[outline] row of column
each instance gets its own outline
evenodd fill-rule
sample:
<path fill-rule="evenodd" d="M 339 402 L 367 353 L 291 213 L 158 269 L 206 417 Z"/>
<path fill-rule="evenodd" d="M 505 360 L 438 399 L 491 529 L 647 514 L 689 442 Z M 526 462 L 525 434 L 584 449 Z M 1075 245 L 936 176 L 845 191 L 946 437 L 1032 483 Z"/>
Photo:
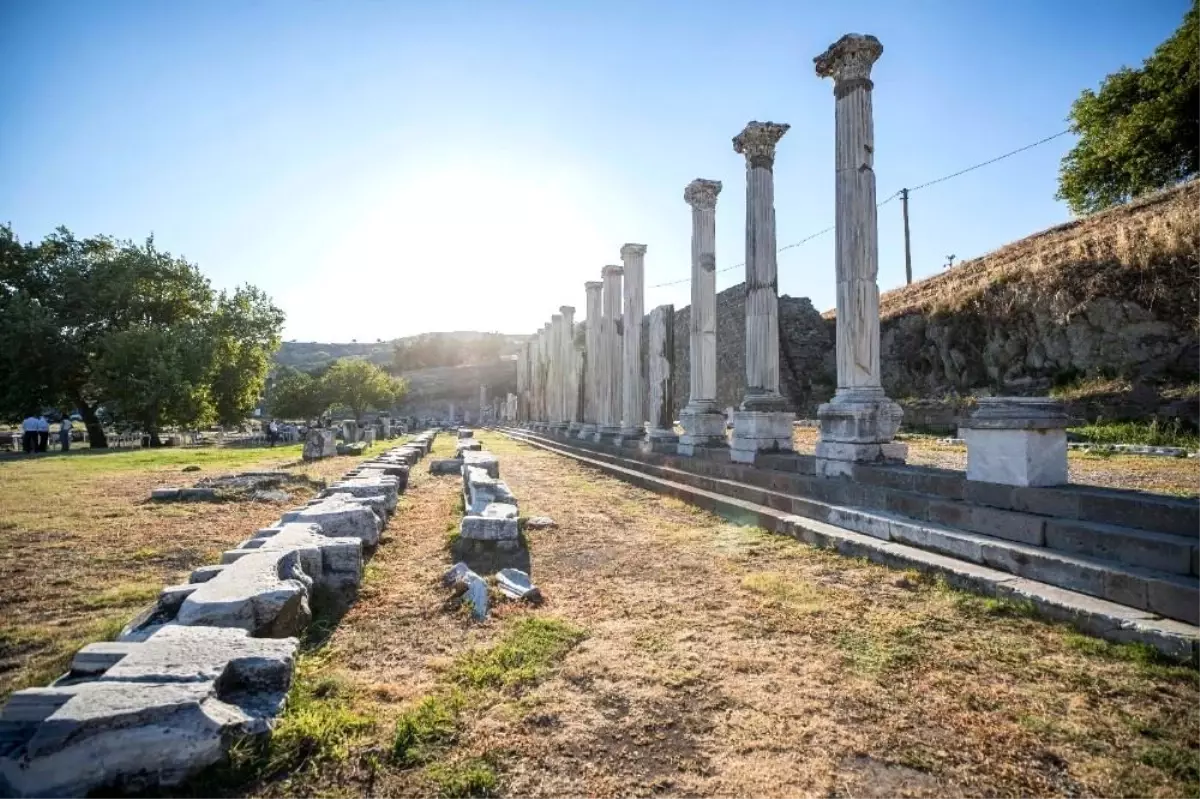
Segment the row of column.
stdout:
<path fill-rule="evenodd" d="M 773 170 L 777 147 L 789 125 L 754 121 L 733 138 L 733 148 L 746 162 L 745 279 L 745 393 L 732 418 L 730 436 L 716 398 L 715 211 L 722 182 L 697 178 L 683 190 L 692 215 L 689 400 L 679 416 L 683 434 L 675 442 L 672 402 L 673 307 L 663 305 L 650 314 L 648 386 L 643 384 L 641 354 L 646 244 L 627 244 L 621 248 L 622 266 L 604 266 L 600 282 L 586 282 L 587 311 L 584 349 L 576 350 L 572 307 L 565 306 L 522 351 L 518 365 L 518 414 L 521 420 L 601 441 L 637 441 L 690 456 L 705 448 L 729 448 L 731 459 L 751 463 L 761 451 L 791 451 L 793 415 L 780 391 L 778 292 Z M 885 395 L 880 381 L 878 261 L 871 70 L 883 50 L 877 38 L 849 33 L 814 60 L 817 75 L 834 79 L 836 154 L 837 391 L 830 402 L 820 406 L 821 437 L 817 447 L 818 471 L 827 475 L 846 474 L 853 462 L 904 459 L 905 447 L 893 442 L 903 412 Z"/>

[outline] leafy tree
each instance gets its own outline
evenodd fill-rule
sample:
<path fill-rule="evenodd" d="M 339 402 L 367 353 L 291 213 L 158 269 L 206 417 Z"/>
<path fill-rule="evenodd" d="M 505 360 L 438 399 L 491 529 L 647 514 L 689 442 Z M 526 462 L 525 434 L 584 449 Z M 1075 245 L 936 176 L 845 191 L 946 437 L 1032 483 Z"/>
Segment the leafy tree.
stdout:
<path fill-rule="evenodd" d="M 284 313 L 272 304 L 265 294 L 252 286 L 239 287 L 232 295 L 221 294 L 217 300 L 210 324 L 213 344 L 213 366 L 210 383 L 217 420 L 224 425 L 236 425 L 248 416 L 262 395 L 272 354 L 280 345 L 279 335 L 284 319 Z"/>
<path fill-rule="evenodd" d="M 1071 130 L 1080 137 L 1078 143 L 1062 160 L 1057 198 L 1067 202 L 1075 214 L 1090 213 L 1176 183 L 1200 172 L 1200 4 L 1193 3 L 1179 28 L 1137 69 L 1124 68 L 1104 78 L 1098 93 L 1086 88 L 1070 109 Z"/>
<path fill-rule="evenodd" d="M 277 346 L 282 314 L 251 286 L 217 296 L 197 267 L 158 249 L 151 237 L 143 245 L 102 236 L 79 240 L 62 227 L 38 244 L 19 242 L 9 226 L 0 226 L 0 375 L 0 416 L 17 417 L 44 407 L 75 407 L 82 416 L 93 448 L 107 446 L 97 412 L 102 404 L 111 417 L 141 424 L 154 436 L 162 425 L 205 422 L 216 410 L 225 421 L 247 413 L 260 392 L 271 352 Z"/>
<path fill-rule="evenodd" d="M 358 358 L 344 358 L 335 362 L 322 378 L 331 404 L 341 405 L 349 409 L 357 422 L 367 410 L 388 408 L 402 400 L 407 390 L 407 384 L 402 380 L 391 376 L 377 365 Z"/>
<path fill-rule="evenodd" d="M 268 407 L 271 414 L 278 418 L 312 420 L 322 415 L 330 405 L 324 381 L 309 374 L 291 367 L 284 366 L 278 369 L 268 395 Z"/>

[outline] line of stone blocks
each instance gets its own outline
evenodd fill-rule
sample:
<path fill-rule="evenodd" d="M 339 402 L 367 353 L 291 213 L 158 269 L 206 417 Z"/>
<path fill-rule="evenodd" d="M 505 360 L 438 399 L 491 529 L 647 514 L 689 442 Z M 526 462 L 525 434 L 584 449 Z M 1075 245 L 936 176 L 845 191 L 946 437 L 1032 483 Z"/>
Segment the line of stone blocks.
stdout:
<path fill-rule="evenodd" d="M 195 569 L 187 584 L 164 588 L 157 602 L 125 628 L 116 641 L 91 644 L 77 652 L 68 672 L 48 687 L 17 691 L 0 710 L 0 796 L 81 796 L 97 790 L 140 791 L 175 786 L 223 758 L 232 742 L 242 735 L 268 734 L 273 718 L 281 711 L 292 680 L 298 637 L 310 621 L 315 590 L 330 602 L 351 602 L 362 578 L 364 549 L 374 545 L 403 485 L 398 475 L 384 469 L 409 464 L 406 452 L 426 454 L 436 433 L 431 431 L 357 469 L 307 506 L 291 512 L 222 555 L 220 564 Z"/>

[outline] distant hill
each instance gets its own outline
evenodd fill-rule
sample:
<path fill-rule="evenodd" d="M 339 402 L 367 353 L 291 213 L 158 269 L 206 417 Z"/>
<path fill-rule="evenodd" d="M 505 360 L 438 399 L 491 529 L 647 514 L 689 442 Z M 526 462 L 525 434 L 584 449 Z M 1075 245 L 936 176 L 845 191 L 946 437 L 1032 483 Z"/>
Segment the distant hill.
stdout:
<path fill-rule="evenodd" d="M 436 367 L 466 365 L 493 361 L 498 358 L 514 354 L 529 336 L 471 331 L 427 333 L 385 341 L 369 342 L 334 343 L 289 341 L 282 344 L 275 357 L 276 363 L 307 371 L 317 369 L 338 359 L 347 357 L 362 358 L 390 369 L 396 365 L 395 354 L 398 347 L 405 353 L 399 371 Z"/>

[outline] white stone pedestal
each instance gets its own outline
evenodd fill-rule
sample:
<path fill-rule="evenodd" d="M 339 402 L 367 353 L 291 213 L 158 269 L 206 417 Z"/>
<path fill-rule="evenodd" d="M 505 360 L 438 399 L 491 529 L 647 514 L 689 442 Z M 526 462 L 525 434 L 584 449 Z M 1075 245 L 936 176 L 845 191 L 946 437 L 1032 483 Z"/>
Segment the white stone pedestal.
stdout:
<path fill-rule="evenodd" d="M 907 455 L 907 445 L 893 441 L 903 417 L 903 410 L 879 389 L 859 389 L 841 392 L 831 402 L 819 405 L 820 439 L 816 446 L 816 471 L 819 476 L 833 477 L 850 474 L 853 463 L 903 463 Z"/>
<path fill-rule="evenodd" d="M 681 411 L 679 421 L 685 432 L 678 438 L 677 454 L 690 457 L 694 456 L 699 448 L 725 448 L 729 445 L 726 436 L 726 417 L 713 404 L 695 405 L 690 404 Z"/>
<path fill-rule="evenodd" d="M 1047 398 L 999 398 L 981 398 L 977 408 L 961 429 L 968 451 L 967 479 L 1018 486 L 1056 486 L 1068 483 L 1066 427 L 1070 421 L 1061 402 Z"/>
<path fill-rule="evenodd" d="M 566 435 L 571 438 L 579 438 L 579 433 L 583 426 L 581 422 L 570 422 L 566 431 Z"/>
<path fill-rule="evenodd" d="M 584 423 L 580 428 L 575 437 L 580 440 L 590 440 L 594 439 L 598 427 L 592 423 Z"/>
<path fill-rule="evenodd" d="M 761 411 L 739 410 L 734 412 L 732 420 L 733 428 L 729 446 L 731 459 L 736 462 L 752 464 L 758 452 L 793 452 L 793 437 L 792 423 L 795 415 L 787 411 Z"/>
<path fill-rule="evenodd" d="M 640 446 L 642 451 L 647 453 L 654 452 L 668 454 L 677 454 L 679 438 L 673 430 L 650 428 L 647 432 L 646 438 L 642 441 Z"/>
<path fill-rule="evenodd" d="M 618 426 L 612 426 L 598 425 L 597 430 L 593 437 L 593 441 L 597 443 L 613 444 L 618 443 L 621 437 L 621 428 Z"/>

